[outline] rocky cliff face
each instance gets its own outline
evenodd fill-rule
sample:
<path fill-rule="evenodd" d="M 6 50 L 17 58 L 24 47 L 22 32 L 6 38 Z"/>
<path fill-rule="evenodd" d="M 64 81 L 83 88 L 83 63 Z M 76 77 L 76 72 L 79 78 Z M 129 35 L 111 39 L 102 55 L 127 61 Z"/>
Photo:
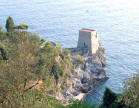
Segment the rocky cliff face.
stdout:
<path fill-rule="evenodd" d="M 71 79 L 67 81 L 67 84 L 57 96 L 57 99 L 62 101 L 63 103 L 67 104 L 69 100 L 74 99 L 82 100 L 85 97 L 86 93 L 87 93 L 93 89 L 93 87 L 101 81 L 107 79 L 107 77 L 105 73 L 105 57 L 104 50 L 100 45 L 98 50 L 96 54 L 90 54 L 87 49 L 81 49 L 73 48 L 69 49 L 72 53 L 71 59 L 74 65 L 74 69 L 71 72 Z"/>

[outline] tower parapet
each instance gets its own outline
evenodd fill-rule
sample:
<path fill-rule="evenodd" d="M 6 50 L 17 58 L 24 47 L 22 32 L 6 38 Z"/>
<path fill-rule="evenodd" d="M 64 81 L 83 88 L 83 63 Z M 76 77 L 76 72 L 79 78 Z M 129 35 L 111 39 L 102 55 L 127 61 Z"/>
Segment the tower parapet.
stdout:
<path fill-rule="evenodd" d="M 87 29 L 83 28 L 84 29 L 79 30 L 79 35 L 77 48 L 87 48 L 88 50 L 91 54 L 95 54 L 99 47 L 98 35 L 96 31 L 91 29 Z"/>

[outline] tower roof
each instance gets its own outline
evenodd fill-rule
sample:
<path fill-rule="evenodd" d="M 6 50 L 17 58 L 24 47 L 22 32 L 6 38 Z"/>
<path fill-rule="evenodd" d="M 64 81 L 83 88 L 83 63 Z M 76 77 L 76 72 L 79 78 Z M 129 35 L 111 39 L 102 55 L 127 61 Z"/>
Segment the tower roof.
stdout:
<path fill-rule="evenodd" d="M 79 31 L 86 32 L 92 32 L 96 30 L 90 29 L 83 28 Z"/>

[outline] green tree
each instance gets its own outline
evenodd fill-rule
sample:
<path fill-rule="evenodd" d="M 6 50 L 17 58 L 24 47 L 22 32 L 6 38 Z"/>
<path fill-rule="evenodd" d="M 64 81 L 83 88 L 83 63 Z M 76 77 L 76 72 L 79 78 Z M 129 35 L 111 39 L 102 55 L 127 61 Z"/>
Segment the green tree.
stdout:
<path fill-rule="evenodd" d="M 15 108 L 18 106 L 20 108 L 25 105 L 25 101 L 26 95 L 28 92 L 27 88 L 26 86 L 28 82 L 37 79 L 35 80 L 39 79 L 35 76 L 36 75 L 31 72 L 35 70 L 31 67 L 36 63 L 37 58 L 36 56 L 39 49 L 39 44 L 40 42 L 36 40 L 37 41 L 32 42 L 33 40 L 32 36 L 29 36 L 29 34 L 24 32 L 19 32 L 15 33 L 13 32 L 10 37 L 12 37 L 8 44 L 9 54 L 9 60 L 5 63 L 6 62 L 1 62 L 0 69 L 0 103 L 4 103 L 1 105 L 5 108 L 5 107 L 10 108 Z M 3 48 L 2 51 L 3 53 Z M 16 104 L 17 106 L 15 106 Z M 6 43 L 5 44 L 6 46 Z M 12 46 L 9 46 L 10 45 Z"/>
<path fill-rule="evenodd" d="M 40 44 L 43 45 L 46 41 L 46 40 L 42 38 L 40 41 Z"/>
<path fill-rule="evenodd" d="M 7 32 L 12 32 L 13 30 L 14 25 L 14 21 L 13 21 L 12 17 L 9 16 L 6 21 L 6 26 L 5 27 L 7 30 Z"/>
<path fill-rule="evenodd" d="M 14 25 L 13 28 L 14 29 L 18 29 L 19 31 L 19 26 L 18 25 Z"/>
<path fill-rule="evenodd" d="M 136 74 L 135 74 L 131 77 L 127 79 L 124 83 L 124 91 L 123 89 L 124 92 L 123 93 L 122 102 L 130 108 L 139 108 L 139 73 L 138 73 Z"/>
<path fill-rule="evenodd" d="M 26 24 L 20 24 L 19 27 L 19 29 L 24 30 L 26 30 L 30 27 Z"/>
<path fill-rule="evenodd" d="M 118 108 L 117 104 L 115 103 L 117 99 L 117 94 L 113 92 L 108 88 L 107 87 L 104 93 L 102 107 L 100 108 Z"/>
<path fill-rule="evenodd" d="M 0 27 L 0 31 L 3 29 L 1 25 Z"/>
<path fill-rule="evenodd" d="M 19 24 L 21 25 L 17 25 L 12 28 L 16 29 L 21 30 L 19 29 L 23 30 L 26 30 L 30 27 L 26 24 Z"/>

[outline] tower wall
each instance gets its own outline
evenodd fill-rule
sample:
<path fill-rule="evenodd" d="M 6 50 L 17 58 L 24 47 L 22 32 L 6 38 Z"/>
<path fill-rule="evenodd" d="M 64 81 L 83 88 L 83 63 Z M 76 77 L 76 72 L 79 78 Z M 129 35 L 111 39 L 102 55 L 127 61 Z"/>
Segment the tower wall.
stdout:
<path fill-rule="evenodd" d="M 82 29 L 79 31 L 79 35 L 77 48 L 88 48 L 88 49 L 92 54 L 96 53 L 97 49 L 98 51 L 99 44 L 97 32 L 93 30 L 87 29 Z"/>
<path fill-rule="evenodd" d="M 82 48 L 86 47 L 90 49 L 91 47 L 91 40 L 90 42 L 91 38 L 91 32 L 87 32 L 79 31 L 79 33 L 78 46 L 76 47 L 81 48 Z"/>
<path fill-rule="evenodd" d="M 94 32 L 91 32 L 91 50 L 92 54 L 96 53 L 96 51 L 97 51 L 99 46 L 98 35 L 96 31 L 92 31 Z"/>

